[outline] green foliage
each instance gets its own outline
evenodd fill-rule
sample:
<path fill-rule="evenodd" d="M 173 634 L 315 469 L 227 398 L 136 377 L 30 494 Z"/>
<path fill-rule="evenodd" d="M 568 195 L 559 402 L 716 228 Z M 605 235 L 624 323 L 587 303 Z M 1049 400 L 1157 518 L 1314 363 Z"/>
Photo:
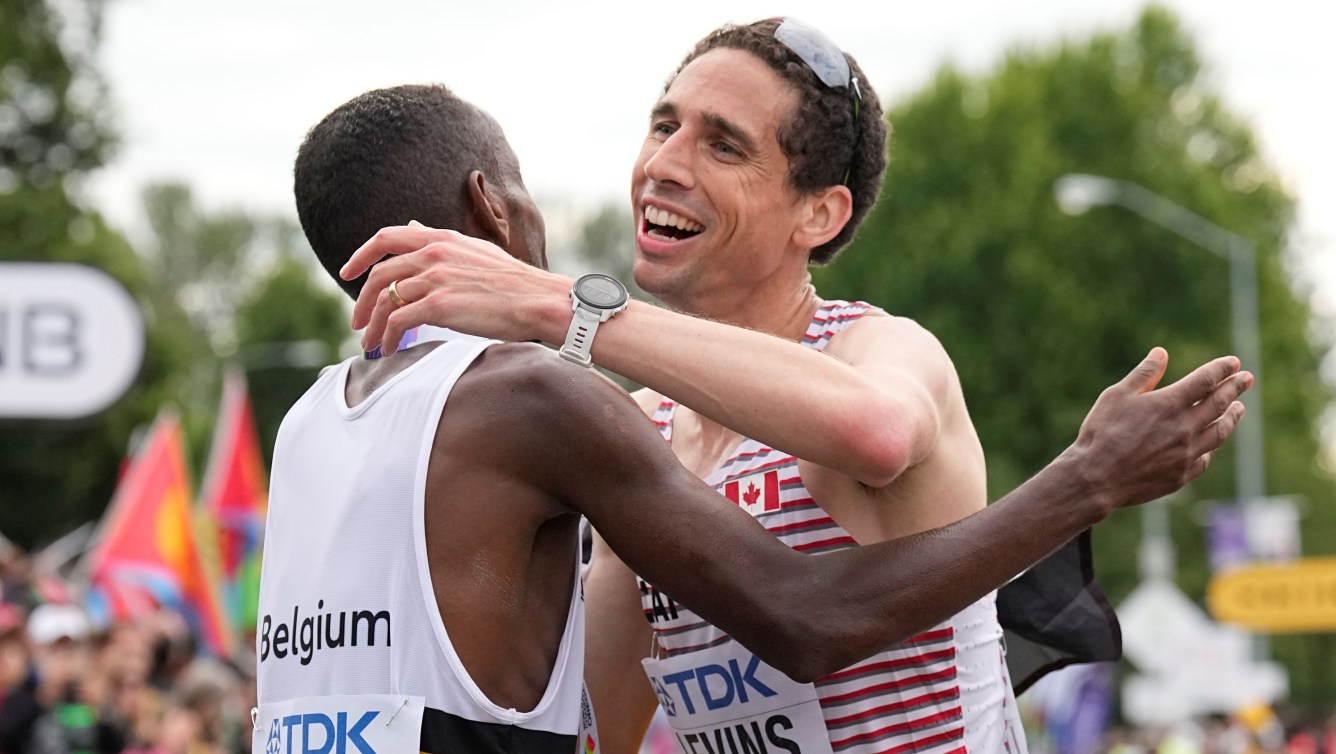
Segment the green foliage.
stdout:
<path fill-rule="evenodd" d="M 42 0 L 12 0 L 0 5 L 0 261 L 50 261 L 86 264 L 107 272 L 141 300 L 147 285 L 139 262 L 128 242 L 78 201 L 78 179 L 104 161 L 111 143 L 105 117 L 103 86 L 88 61 L 96 36 L 100 5 L 67 3 L 59 15 Z M 49 539 L 96 517 L 110 496 L 133 428 L 150 420 L 166 396 L 162 381 L 182 366 L 186 358 L 168 332 L 159 328 L 158 311 L 146 306 L 145 317 L 149 333 L 144 365 L 127 395 L 102 414 L 77 421 L 0 420 L 0 529 L 24 546 Z M 81 42 L 85 47 L 62 45 L 61 40 Z"/>
<path fill-rule="evenodd" d="M 996 70 L 977 79 L 945 67 L 927 88 L 888 112 L 894 128 L 886 187 L 852 247 L 834 264 L 813 274 L 824 296 L 866 299 L 923 324 L 940 338 L 956 363 L 973 418 L 987 452 L 990 490 L 994 497 L 1016 486 L 1069 444 L 1098 392 L 1124 375 L 1156 344 L 1171 352 L 1170 380 L 1230 348 L 1229 267 L 1223 259 L 1120 208 L 1098 208 L 1079 218 L 1062 215 L 1053 198 L 1053 182 L 1064 173 L 1089 173 L 1134 181 L 1249 239 L 1258 251 L 1268 494 L 1296 494 L 1308 503 L 1304 546 L 1307 554 L 1330 554 L 1336 520 L 1334 481 L 1320 467 L 1317 422 L 1331 396 L 1317 374 L 1320 354 L 1307 337 L 1311 312 L 1288 284 L 1283 255 L 1295 208 L 1259 155 L 1253 134 L 1204 84 L 1194 44 L 1167 10 L 1151 6 L 1130 30 L 1052 49 L 1013 51 Z M 1233 496 L 1233 458 L 1229 448 L 1216 457 L 1212 470 L 1171 503 L 1181 584 L 1189 594 L 1202 596 L 1208 577 L 1198 501 Z M 1137 514 L 1121 513 L 1096 529 L 1097 571 L 1116 604 L 1136 582 Z M 1318 659 L 1311 641 L 1299 637 L 1276 641 L 1277 655 L 1292 668 L 1319 661 L 1330 677 L 1333 659 Z M 1299 700 L 1336 699 L 1330 680 L 1319 688 L 1308 674 L 1295 676 L 1293 692 Z"/>
<path fill-rule="evenodd" d="M 188 188 L 180 184 L 153 185 L 145 191 L 145 208 L 153 234 L 142 255 L 79 201 L 79 178 L 106 160 L 112 141 L 105 108 L 106 91 L 92 62 L 102 5 L 95 0 L 50 5 L 43 0 L 8 0 L 0 6 L 0 261 L 53 261 L 85 264 L 105 271 L 125 286 L 141 307 L 148 337 L 144 365 L 127 395 L 99 415 L 75 421 L 0 420 L 0 530 L 24 547 L 42 543 L 99 516 L 109 501 L 135 430 L 148 424 L 163 405 L 178 405 L 199 469 L 212 431 L 224 354 L 235 353 L 238 342 L 251 346 L 269 342 L 318 341 L 318 354 L 307 348 L 295 370 L 290 358 L 266 366 L 262 380 L 286 376 L 272 394 L 256 395 L 257 422 L 270 438 L 294 396 L 292 382 L 311 380 L 310 359 L 332 360 L 335 345 L 347 334 L 342 298 L 331 285 L 321 289 L 297 259 L 312 256 L 300 248 L 300 235 L 290 220 L 252 217 L 236 212 L 204 213 L 195 206 Z M 253 289 L 301 312 L 276 312 L 274 306 L 250 305 L 238 321 L 237 302 Z"/>
<path fill-rule="evenodd" d="M 187 330 L 192 363 L 188 378 L 177 384 L 178 400 L 188 408 L 182 418 L 197 466 L 206 459 L 225 360 L 247 371 L 256 419 L 267 458 L 283 415 L 314 378 L 317 368 L 335 359 L 338 345 L 349 333 L 345 312 L 346 300 L 333 284 L 319 285 L 314 276 L 325 277 L 293 222 L 286 218 L 253 216 L 239 211 L 210 212 L 198 207 L 188 186 L 174 181 L 147 186 L 142 194 L 152 236 L 143 253 L 154 305 L 172 313 L 177 326 Z"/>

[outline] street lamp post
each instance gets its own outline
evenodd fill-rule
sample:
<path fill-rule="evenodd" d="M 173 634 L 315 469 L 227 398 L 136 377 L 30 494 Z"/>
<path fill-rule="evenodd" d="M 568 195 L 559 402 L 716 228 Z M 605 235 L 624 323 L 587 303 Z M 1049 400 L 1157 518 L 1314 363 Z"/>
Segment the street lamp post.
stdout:
<path fill-rule="evenodd" d="M 1236 459 L 1236 495 L 1244 506 L 1259 500 L 1265 495 L 1265 472 L 1262 442 L 1261 354 L 1260 350 L 1256 255 L 1253 247 L 1247 240 L 1164 198 L 1135 183 L 1086 174 L 1067 174 L 1058 179 L 1054 186 L 1055 199 L 1064 212 L 1073 215 L 1082 214 L 1093 206 L 1119 205 L 1155 223 L 1228 260 L 1230 264 L 1230 293 L 1233 348 L 1245 368 L 1252 372 L 1257 383 L 1243 398 L 1249 417 L 1240 424 L 1234 438 Z"/>

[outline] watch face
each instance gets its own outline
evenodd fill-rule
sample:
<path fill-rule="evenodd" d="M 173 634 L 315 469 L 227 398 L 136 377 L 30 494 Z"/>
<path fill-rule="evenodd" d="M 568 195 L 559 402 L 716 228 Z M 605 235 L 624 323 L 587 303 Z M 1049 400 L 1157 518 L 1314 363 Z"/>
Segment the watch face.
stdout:
<path fill-rule="evenodd" d="M 576 296 L 585 304 L 591 307 L 601 309 L 615 309 L 627 301 L 627 293 L 625 287 L 616 279 L 606 275 L 595 273 L 591 273 L 581 277 L 576 281 L 573 289 Z"/>

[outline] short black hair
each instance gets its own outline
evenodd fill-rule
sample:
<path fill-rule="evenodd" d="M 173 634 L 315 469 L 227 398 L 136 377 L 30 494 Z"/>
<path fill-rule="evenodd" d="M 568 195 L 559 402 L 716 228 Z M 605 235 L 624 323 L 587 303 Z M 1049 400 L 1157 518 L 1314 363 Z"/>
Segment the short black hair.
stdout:
<path fill-rule="evenodd" d="M 350 296 L 357 297 L 367 276 L 348 281 L 340 279 L 337 272 L 357 249 L 383 227 L 407 224 L 411 219 L 435 228 L 462 229 L 469 207 L 466 179 L 475 168 L 492 178 L 519 178 L 519 167 L 496 120 L 440 85 L 406 85 L 369 91 L 336 108 L 308 132 L 298 152 L 294 170 L 294 192 L 299 219 L 308 241 L 324 267 Z"/>
<path fill-rule="evenodd" d="M 853 202 L 851 218 L 834 238 L 811 251 L 810 263 L 827 264 L 849 242 L 879 194 L 887 162 L 888 125 L 876 94 L 853 56 L 843 53 L 853 74 L 859 80 L 862 99 L 856 117 L 848 89 L 827 87 L 802 59 L 774 36 L 783 19 L 768 19 L 745 25 L 724 25 L 700 40 L 669 80 L 666 89 L 688 64 L 706 53 L 721 48 L 742 50 L 754 55 L 796 88 L 800 97 L 791 122 L 781 126 L 777 139 L 789 162 L 789 184 L 795 191 L 810 193 L 843 183 L 846 169 Z"/>

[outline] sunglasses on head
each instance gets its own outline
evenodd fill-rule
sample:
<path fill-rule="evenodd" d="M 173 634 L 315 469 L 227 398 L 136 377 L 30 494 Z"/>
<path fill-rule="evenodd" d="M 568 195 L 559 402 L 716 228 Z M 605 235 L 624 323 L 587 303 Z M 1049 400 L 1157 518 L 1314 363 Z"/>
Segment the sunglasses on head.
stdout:
<path fill-rule="evenodd" d="M 840 182 L 847 186 L 853 162 L 856 157 L 861 137 L 858 120 L 862 98 L 858 77 L 854 76 L 846 58 L 839 48 L 824 34 L 816 28 L 795 19 L 785 17 L 774 32 L 774 37 L 802 60 L 825 85 L 833 89 L 845 89 L 850 99 L 853 110 L 854 124 L 854 139 L 849 163 Z"/>

